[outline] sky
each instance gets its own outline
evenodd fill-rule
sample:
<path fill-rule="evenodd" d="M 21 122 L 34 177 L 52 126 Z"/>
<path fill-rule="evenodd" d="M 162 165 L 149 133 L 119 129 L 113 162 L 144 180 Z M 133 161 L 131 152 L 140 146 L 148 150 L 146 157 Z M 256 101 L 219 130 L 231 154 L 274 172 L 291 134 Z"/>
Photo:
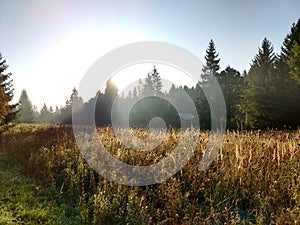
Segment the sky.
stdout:
<path fill-rule="evenodd" d="M 280 53 L 280 47 L 292 24 L 297 21 L 300 16 L 300 0 L 281 1 L 277 0 L 237 0 L 157 1 L 145 1 L 141 0 L 123 1 L 112 1 L 90 0 L 84 1 L 72 0 L 0 0 L 0 52 L 9 66 L 9 70 L 12 74 L 15 97 L 14 101 L 18 101 L 22 89 L 26 89 L 32 103 L 40 109 L 45 102 L 49 106 L 63 106 L 70 95 L 73 87 L 77 87 L 88 68 L 99 58 L 117 47 L 136 42 L 145 41 L 160 41 L 175 44 L 188 50 L 204 61 L 205 51 L 211 38 L 215 41 L 217 52 L 219 53 L 221 69 L 225 69 L 229 65 L 241 72 L 248 69 L 264 37 L 268 38 L 272 43 L 276 53 Z M 118 80 L 124 84 L 125 80 L 123 75 L 123 80 Z M 182 78 L 182 84 L 187 82 Z"/>

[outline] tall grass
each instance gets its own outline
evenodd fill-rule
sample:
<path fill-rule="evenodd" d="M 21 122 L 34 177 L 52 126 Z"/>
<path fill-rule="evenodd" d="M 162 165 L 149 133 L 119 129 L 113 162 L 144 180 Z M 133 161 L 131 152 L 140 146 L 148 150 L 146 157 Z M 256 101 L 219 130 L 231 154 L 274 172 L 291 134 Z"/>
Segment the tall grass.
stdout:
<path fill-rule="evenodd" d="M 60 204 L 65 205 L 66 214 L 71 217 L 80 215 L 80 224 L 300 224 L 300 130 L 290 131 L 251 131 L 243 132 L 231 131 L 227 132 L 218 156 L 206 171 L 199 171 L 198 167 L 209 138 L 209 132 L 189 131 L 198 133 L 198 137 L 195 154 L 186 165 L 177 173 L 169 179 L 158 184 L 142 187 L 132 187 L 120 185 L 103 178 L 93 171 L 85 161 L 75 143 L 71 126 L 19 125 L 4 133 L 1 138 L 2 147 L 6 153 L 13 157 L 26 168 L 25 174 L 35 177 L 41 184 L 52 187 L 51 197 Z M 102 141 L 114 157 L 133 165 L 147 165 L 158 162 L 169 155 L 178 144 L 179 133 L 174 130 L 170 131 L 163 143 L 152 151 L 142 152 L 128 149 L 115 138 L 113 131 L 109 128 L 99 128 L 98 133 Z M 137 136 L 146 137 L 147 131 L 135 130 Z"/>

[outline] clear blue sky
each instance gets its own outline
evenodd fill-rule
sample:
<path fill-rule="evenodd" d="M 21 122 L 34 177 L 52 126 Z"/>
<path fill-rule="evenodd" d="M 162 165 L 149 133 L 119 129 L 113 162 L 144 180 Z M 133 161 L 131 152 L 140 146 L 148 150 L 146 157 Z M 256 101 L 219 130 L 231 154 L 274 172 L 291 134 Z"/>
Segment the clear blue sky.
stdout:
<path fill-rule="evenodd" d="M 73 87 L 77 86 L 84 73 L 95 60 L 109 51 L 124 44 L 139 41 L 149 40 L 164 41 L 176 44 L 189 50 L 203 59 L 209 40 L 213 38 L 221 59 L 221 70 L 230 65 L 240 71 L 247 70 L 264 37 L 266 37 L 273 43 L 276 54 L 280 52 L 280 47 L 293 22 L 296 22 L 300 15 L 300 0 L 273 1 L 269 0 L 247 0 L 167 1 L 144 1 L 140 0 L 128 1 L 102 1 L 27 0 L 0 0 L 0 51 L 7 62 L 13 75 L 16 99 L 18 99 L 22 88 L 26 88 L 33 103 L 39 107 L 45 102 L 49 105 L 62 105 L 70 95 Z"/>

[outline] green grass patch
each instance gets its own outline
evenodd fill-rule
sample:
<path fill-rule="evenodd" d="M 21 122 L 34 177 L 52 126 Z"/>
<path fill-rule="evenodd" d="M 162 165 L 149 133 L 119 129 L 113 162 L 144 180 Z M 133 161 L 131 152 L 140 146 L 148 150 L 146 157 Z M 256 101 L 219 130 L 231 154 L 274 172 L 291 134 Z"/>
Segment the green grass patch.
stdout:
<path fill-rule="evenodd" d="M 76 224 L 76 219 L 71 219 L 66 216 L 66 207 L 63 205 L 59 206 L 52 200 L 48 189 L 42 186 L 39 186 L 35 180 L 22 174 L 24 170 L 23 166 L 17 165 L 14 159 L 8 156 L 0 149 L 0 220 L 0 224 L 67 224 Z"/>

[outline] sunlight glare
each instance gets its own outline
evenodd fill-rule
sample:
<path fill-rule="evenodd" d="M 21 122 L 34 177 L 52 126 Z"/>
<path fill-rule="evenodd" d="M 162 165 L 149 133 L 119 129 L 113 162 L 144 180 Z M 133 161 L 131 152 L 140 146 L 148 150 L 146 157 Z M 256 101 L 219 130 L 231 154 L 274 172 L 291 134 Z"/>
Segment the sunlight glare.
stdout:
<path fill-rule="evenodd" d="M 66 101 L 70 96 L 73 88 L 77 87 L 85 73 L 92 64 L 102 56 L 114 49 L 123 45 L 135 42 L 148 40 L 149 38 L 142 34 L 131 30 L 113 29 L 106 29 L 102 30 L 92 29 L 86 29 L 65 36 L 61 41 L 48 48 L 38 59 L 27 66 L 23 71 L 24 77 L 17 86 L 20 90 L 26 87 L 33 86 L 30 90 L 30 96 L 33 102 L 39 109 L 43 106 L 44 102 L 49 106 L 64 105 Z M 33 82 L 40 85 L 31 86 Z M 32 79 L 26 79 L 29 74 Z M 99 91 L 101 88 L 99 85 Z"/>

